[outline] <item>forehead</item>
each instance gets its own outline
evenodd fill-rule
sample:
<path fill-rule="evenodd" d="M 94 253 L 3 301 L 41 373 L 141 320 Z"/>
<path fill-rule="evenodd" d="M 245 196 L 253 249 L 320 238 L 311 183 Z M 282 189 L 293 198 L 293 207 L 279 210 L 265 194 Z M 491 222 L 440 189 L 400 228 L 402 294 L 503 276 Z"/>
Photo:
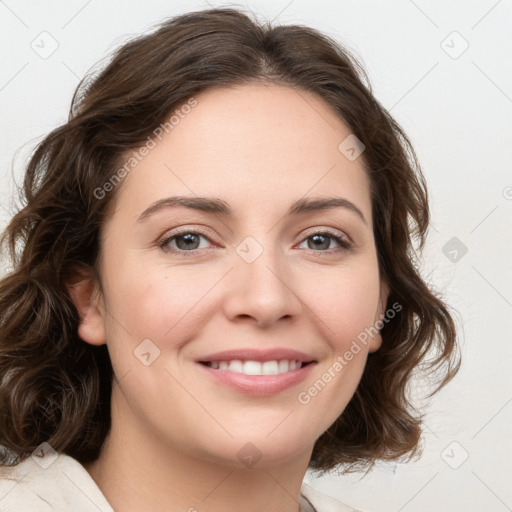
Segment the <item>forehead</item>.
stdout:
<path fill-rule="evenodd" d="M 176 108 L 172 127 L 161 131 L 160 140 L 152 134 L 155 145 L 127 176 L 119 192 L 117 209 L 131 216 L 137 215 L 151 202 L 170 195 L 212 196 L 221 197 L 231 204 L 234 211 L 243 210 L 250 206 L 271 209 L 278 204 L 285 206 L 304 196 L 340 195 L 356 203 L 369 219 L 371 210 L 369 184 L 362 157 L 350 161 L 338 147 L 351 133 L 350 129 L 333 111 L 323 99 L 311 93 L 289 87 L 271 84 L 267 85 L 246 85 L 212 88 L 194 96 L 195 107 L 184 109 Z"/>

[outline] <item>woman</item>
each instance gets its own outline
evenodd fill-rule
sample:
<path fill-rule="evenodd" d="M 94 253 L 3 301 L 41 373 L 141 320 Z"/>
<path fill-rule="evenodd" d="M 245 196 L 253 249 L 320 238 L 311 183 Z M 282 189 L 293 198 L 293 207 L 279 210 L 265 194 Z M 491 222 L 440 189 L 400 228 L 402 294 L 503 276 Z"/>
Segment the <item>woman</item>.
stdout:
<path fill-rule="evenodd" d="M 339 44 L 309 27 L 260 25 L 238 9 L 213 9 L 182 15 L 163 23 L 157 30 L 123 45 L 102 73 L 78 86 L 68 121 L 41 142 L 28 165 L 24 185 L 25 204 L 8 225 L 2 240 L 13 260 L 13 270 L 0 283 L 0 409 L 0 442 L 4 447 L 0 502 L 4 510 L 235 511 L 353 510 L 302 483 L 306 470 L 369 470 L 377 460 L 393 460 L 418 454 L 422 420 L 405 393 L 413 372 L 420 367 L 437 371 L 433 393 L 451 379 L 458 368 L 454 324 L 447 307 L 424 283 L 415 265 L 413 242 L 423 246 L 429 221 L 426 185 L 412 147 L 403 131 L 372 95 L 362 68 Z"/>

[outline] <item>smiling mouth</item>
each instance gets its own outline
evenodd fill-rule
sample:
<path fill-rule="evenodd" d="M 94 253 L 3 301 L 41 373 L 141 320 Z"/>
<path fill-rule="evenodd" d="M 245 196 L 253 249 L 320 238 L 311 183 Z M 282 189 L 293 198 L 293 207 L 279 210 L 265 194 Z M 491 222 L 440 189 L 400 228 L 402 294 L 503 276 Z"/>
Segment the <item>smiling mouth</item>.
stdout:
<path fill-rule="evenodd" d="M 293 360 L 281 359 L 283 360 L 272 360 L 263 362 L 251 360 L 209 361 L 200 361 L 200 363 L 213 369 L 222 370 L 235 373 L 239 373 L 247 375 L 276 375 L 286 373 L 300 369 L 305 366 L 310 364 L 314 361 L 308 362 Z"/>

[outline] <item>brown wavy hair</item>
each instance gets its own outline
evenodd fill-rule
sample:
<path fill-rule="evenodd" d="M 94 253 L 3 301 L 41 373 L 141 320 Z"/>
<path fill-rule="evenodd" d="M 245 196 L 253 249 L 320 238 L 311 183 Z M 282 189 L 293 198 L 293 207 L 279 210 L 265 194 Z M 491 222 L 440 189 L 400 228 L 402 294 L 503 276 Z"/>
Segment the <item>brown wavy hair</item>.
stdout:
<path fill-rule="evenodd" d="M 83 463 L 96 459 L 110 427 L 111 382 L 113 373 L 106 345 L 95 347 L 78 338 L 79 315 L 66 288 L 69 280 L 92 271 L 101 284 L 98 262 L 100 229 L 111 213 L 118 188 L 98 200 L 98 194 L 129 152 L 137 149 L 172 112 L 190 96 L 215 86 L 274 83 L 313 93 L 323 99 L 364 144 L 363 162 L 370 177 L 374 231 L 381 277 L 391 286 L 387 305 L 398 303 L 403 307 L 398 315 L 381 329 L 382 347 L 370 355 L 357 391 L 341 415 L 315 443 L 309 468 L 321 472 L 336 468 L 346 472 L 371 468 L 376 460 L 395 460 L 420 454 L 422 415 L 411 403 L 408 388 L 417 369 L 428 370 L 433 379 L 431 396 L 454 376 L 460 364 L 454 321 L 445 302 L 421 279 L 417 257 L 424 245 L 430 218 L 426 184 L 411 142 L 391 115 L 375 100 L 364 68 L 342 44 L 313 29 L 296 25 L 278 26 L 257 22 L 241 9 L 217 8 L 191 12 L 166 20 L 149 33 L 136 37 L 117 49 L 102 70 L 90 73 L 76 88 L 67 122 L 54 130 L 38 144 L 27 166 L 21 193 L 22 204 L 0 239 L 2 250 L 10 259 L 12 267 L 0 282 L 0 442 L 4 447 L 0 465 L 21 462 L 43 441 Z"/>

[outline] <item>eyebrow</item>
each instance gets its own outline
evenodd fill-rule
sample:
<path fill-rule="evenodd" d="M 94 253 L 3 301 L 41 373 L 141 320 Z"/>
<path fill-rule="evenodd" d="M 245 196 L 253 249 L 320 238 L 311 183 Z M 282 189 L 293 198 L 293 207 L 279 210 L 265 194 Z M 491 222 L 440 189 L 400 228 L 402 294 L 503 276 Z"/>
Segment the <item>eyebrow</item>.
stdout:
<path fill-rule="evenodd" d="M 178 196 L 173 196 L 158 200 L 145 209 L 139 217 L 137 222 L 142 222 L 147 219 L 152 215 L 167 207 L 179 206 L 208 213 L 222 215 L 228 217 L 233 217 L 233 211 L 228 203 L 218 198 Z M 327 198 L 302 198 L 293 203 L 289 209 L 286 215 L 299 215 L 324 210 L 334 209 L 339 207 L 347 209 L 356 214 L 367 226 L 368 223 L 361 210 L 352 202 L 342 197 L 331 197 Z"/>

